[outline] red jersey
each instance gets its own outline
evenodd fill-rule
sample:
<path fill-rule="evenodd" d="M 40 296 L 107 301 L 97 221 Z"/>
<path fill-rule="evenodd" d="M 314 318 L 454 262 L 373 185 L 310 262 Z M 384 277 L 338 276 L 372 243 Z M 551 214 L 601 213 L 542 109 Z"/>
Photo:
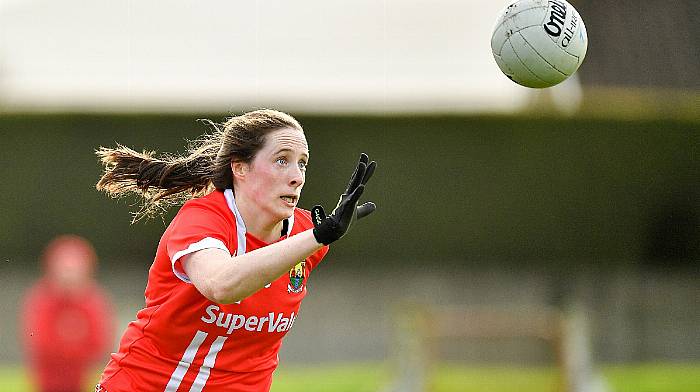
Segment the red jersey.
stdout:
<path fill-rule="evenodd" d="M 102 376 L 98 389 L 109 392 L 130 391 L 244 391 L 257 392 L 269 390 L 273 372 L 278 363 L 278 354 L 283 338 L 292 327 L 299 313 L 300 304 L 306 294 L 306 282 L 310 273 L 329 250 L 325 247 L 299 263 L 286 274 L 248 297 L 234 304 L 222 305 L 208 300 L 189 281 L 181 266 L 181 257 L 206 248 L 220 248 L 235 256 L 269 245 L 247 233 L 231 190 L 216 191 L 206 196 L 186 202 L 164 233 L 159 244 L 154 262 L 150 269 L 145 295 L 146 307 L 137 313 L 137 319 L 129 324 L 121 340 L 119 351 L 113 354 Z M 297 208 L 285 225 L 286 232 L 280 239 L 314 228 L 309 212 Z"/>
<path fill-rule="evenodd" d="M 113 322 L 111 303 L 100 287 L 93 283 L 77 292 L 67 292 L 59 288 L 48 279 L 43 279 L 31 288 L 22 307 L 23 341 L 30 368 L 41 390 L 79 390 L 84 385 L 85 377 L 98 359 L 102 359 L 111 345 Z"/>

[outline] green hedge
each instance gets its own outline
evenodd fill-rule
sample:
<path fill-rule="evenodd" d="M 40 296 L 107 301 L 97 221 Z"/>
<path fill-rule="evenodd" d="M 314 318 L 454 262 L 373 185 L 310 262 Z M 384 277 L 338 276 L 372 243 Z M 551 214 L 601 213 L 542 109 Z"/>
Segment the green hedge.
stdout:
<path fill-rule="evenodd" d="M 436 263 L 486 265 L 496 262 L 572 265 L 584 260 L 600 263 L 636 263 L 645 258 L 669 210 L 698 217 L 700 123 L 689 121 L 634 121 L 551 118 L 428 116 L 404 117 L 300 117 L 310 142 L 311 160 L 301 206 L 308 208 L 319 202 L 332 208 L 346 182 L 359 151 L 367 151 L 380 165 L 365 195 L 380 206 L 375 215 L 355 227 L 347 239 L 334 246 L 333 258 L 353 260 L 359 269 L 380 263 L 396 267 L 408 263 Z M 93 190 L 101 169 L 92 151 L 99 146 L 112 146 L 117 142 L 139 149 L 153 149 L 165 152 L 183 152 L 187 141 L 208 130 L 196 118 L 224 119 L 222 114 L 164 115 L 6 115 L 0 116 L 0 180 L 4 192 L 0 202 L 0 241 L 6 262 L 34 260 L 50 237 L 63 232 L 79 233 L 93 241 L 104 259 L 116 255 L 133 263 L 150 262 L 158 239 L 172 212 L 163 219 L 130 225 L 131 200 L 116 202 Z"/>

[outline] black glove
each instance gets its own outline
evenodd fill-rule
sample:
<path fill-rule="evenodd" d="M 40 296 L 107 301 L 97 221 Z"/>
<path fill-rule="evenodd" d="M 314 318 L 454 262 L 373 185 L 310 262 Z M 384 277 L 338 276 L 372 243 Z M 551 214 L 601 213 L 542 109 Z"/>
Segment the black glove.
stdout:
<path fill-rule="evenodd" d="M 355 218 L 360 219 L 370 214 L 376 209 L 376 205 L 372 202 L 368 202 L 358 206 L 358 201 L 365 188 L 365 185 L 372 175 L 376 167 L 376 161 L 369 162 L 368 154 L 362 153 L 357 166 L 344 193 L 340 197 L 338 204 L 329 216 L 326 216 L 325 212 L 322 206 L 318 205 L 314 206 L 311 211 L 314 225 L 313 234 L 318 242 L 327 245 L 341 238 L 347 231 Z"/>

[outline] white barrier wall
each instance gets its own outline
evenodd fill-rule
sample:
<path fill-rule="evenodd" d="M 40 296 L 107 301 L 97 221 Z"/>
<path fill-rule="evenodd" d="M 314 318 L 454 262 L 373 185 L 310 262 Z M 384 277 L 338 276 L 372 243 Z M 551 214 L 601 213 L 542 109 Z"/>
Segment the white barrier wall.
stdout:
<path fill-rule="evenodd" d="M 319 0 L 293 1 L 199 1 L 191 0 L 155 1 L 0 0 L 0 106 L 6 110 L 20 108 L 88 110 L 233 110 L 255 107 L 279 107 L 292 111 L 333 112 L 510 111 L 523 105 L 529 91 L 510 82 L 500 72 L 490 54 L 490 35 L 498 13 L 508 0 L 360 0 L 349 2 Z"/>

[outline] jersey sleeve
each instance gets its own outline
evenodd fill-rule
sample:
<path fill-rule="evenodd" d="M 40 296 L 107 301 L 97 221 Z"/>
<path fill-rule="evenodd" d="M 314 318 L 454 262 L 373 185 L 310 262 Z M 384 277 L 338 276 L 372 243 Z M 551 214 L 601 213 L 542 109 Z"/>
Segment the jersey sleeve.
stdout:
<path fill-rule="evenodd" d="M 181 209 L 169 227 L 170 232 L 166 240 L 165 248 L 172 265 L 173 273 L 184 282 L 191 283 L 183 269 L 181 263 L 182 257 L 200 250 L 214 248 L 223 250 L 230 254 L 226 244 L 233 240 L 229 234 L 231 229 L 230 224 L 219 212 L 205 205 L 190 203 L 186 203 Z"/>

